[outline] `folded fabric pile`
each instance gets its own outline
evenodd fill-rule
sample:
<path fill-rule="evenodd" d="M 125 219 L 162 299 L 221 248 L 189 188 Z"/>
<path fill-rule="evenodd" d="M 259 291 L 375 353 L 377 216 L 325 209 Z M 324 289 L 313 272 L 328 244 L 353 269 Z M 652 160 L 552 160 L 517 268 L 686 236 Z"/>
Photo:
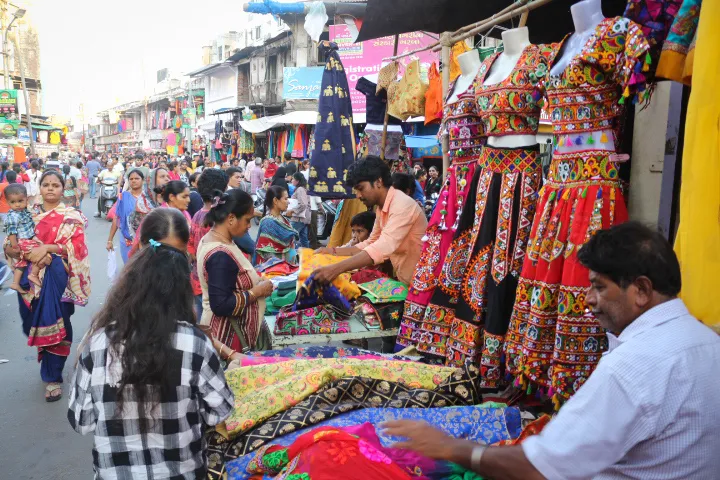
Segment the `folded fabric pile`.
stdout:
<path fill-rule="evenodd" d="M 520 432 L 520 418 L 518 409 L 492 406 L 476 407 L 483 400 L 477 387 L 479 370 L 471 363 L 460 369 L 427 365 L 402 357 L 389 357 L 355 348 L 328 347 L 289 349 L 258 353 L 243 363 L 243 367 L 225 372 L 236 399 L 236 408 L 226 423 L 226 429 L 212 432 L 208 437 L 209 479 L 219 479 L 230 473 L 227 468 L 229 462 L 241 458 L 248 463 L 247 455 L 266 445 L 277 444 L 288 446 L 303 430 L 321 426 L 346 426 L 369 422 L 376 426 L 383 421 L 395 418 L 422 418 L 456 436 L 489 442 L 514 439 Z M 228 478 L 251 478 L 242 465 Z M 469 411 L 447 407 L 468 407 Z"/>

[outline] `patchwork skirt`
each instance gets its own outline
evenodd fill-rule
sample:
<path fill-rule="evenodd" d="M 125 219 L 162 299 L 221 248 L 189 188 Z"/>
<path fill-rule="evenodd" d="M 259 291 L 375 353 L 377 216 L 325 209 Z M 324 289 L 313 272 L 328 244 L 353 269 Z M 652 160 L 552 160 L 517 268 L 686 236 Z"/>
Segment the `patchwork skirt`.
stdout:
<path fill-rule="evenodd" d="M 473 205 L 474 197 L 472 183 L 477 166 L 477 156 L 467 156 L 454 159 L 439 195 L 437 202 L 427 226 L 421 256 L 414 272 L 405 304 L 403 318 L 397 339 L 396 351 L 411 345 L 418 346 L 416 339 L 420 329 L 428 302 L 437 286 L 443 261 L 457 229 L 465 205 Z"/>
<path fill-rule="evenodd" d="M 580 264 L 577 258 L 578 249 L 596 232 L 627 220 L 627 210 L 618 175 L 618 165 L 611 159 L 612 151 L 584 151 L 565 154 L 555 154 L 550 166 L 547 182 L 542 189 L 518 286 L 515 304 L 506 338 L 505 349 L 507 369 L 516 377 L 516 384 L 528 388 L 539 387 L 549 395 L 557 406 L 574 394 L 591 374 L 607 347 L 606 335 L 591 313 L 586 312 L 585 297 L 590 285 L 587 269 Z"/>
<path fill-rule="evenodd" d="M 455 236 L 441 265 L 438 285 L 419 323 L 414 340 L 419 350 L 438 357 L 446 364 L 460 366 L 469 360 L 481 365 L 480 388 L 497 389 L 502 377 L 502 345 L 514 303 L 517 280 L 522 267 L 541 180 L 541 167 L 537 148 L 502 149 L 485 146 L 482 151 L 469 194 L 474 206 L 463 211 Z"/>

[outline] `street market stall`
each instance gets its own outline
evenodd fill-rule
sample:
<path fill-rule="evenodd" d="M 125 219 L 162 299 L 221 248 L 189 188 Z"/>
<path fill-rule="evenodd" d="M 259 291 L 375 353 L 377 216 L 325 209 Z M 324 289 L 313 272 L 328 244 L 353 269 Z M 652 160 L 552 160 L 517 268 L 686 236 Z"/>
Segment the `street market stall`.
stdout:
<path fill-rule="evenodd" d="M 372 333 L 357 302 L 351 313 L 312 285 L 312 279 L 298 274 L 299 290 L 315 291 L 318 301 L 313 307 L 334 306 L 311 331 L 306 320 L 320 317 L 321 309 L 302 315 L 297 296 L 283 314 L 266 320 L 277 346 L 328 342 L 343 338 L 398 335 L 396 349 L 411 349 L 422 357 L 364 357 L 362 369 L 353 357 L 376 355 L 353 349 L 302 350 L 262 353 L 228 374 L 236 394 L 236 410 L 223 428 L 211 436 L 212 477 L 249 478 L 254 474 L 306 475 L 302 434 L 342 436 L 337 427 L 362 424 L 370 431 L 350 430 L 366 441 L 370 438 L 388 466 L 402 469 L 372 477 L 373 468 L 363 463 L 352 466 L 370 478 L 411 478 L 435 471 L 397 462 L 377 426 L 385 418 L 423 418 L 454 436 L 490 443 L 512 441 L 522 434 L 509 417 L 532 405 L 536 412 L 558 410 L 585 383 L 608 348 L 607 335 L 584 300 L 590 286 L 587 269 L 577 259 L 578 250 L 599 231 L 627 221 L 634 114 L 647 104 L 660 76 L 690 82 L 689 70 L 704 76 L 711 71 L 688 66 L 700 9 L 697 2 L 668 1 L 651 11 L 635 2 L 584 0 L 573 6 L 571 15 L 564 0 L 523 0 L 508 6 L 493 1 L 467 8 L 431 1 L 418 13 L 419 2 L 369 0 L 359 39 L 370 40 L 387 34 L 396 48 L 400 34 L 420 29 L 442 34 L 436 42 L 386 57 L 376 77 L 354 83 L 367 103 L 364 114 L 370 127 L 357 147 L 344 63 L 336 44 L 323 42 L 326 63 L 311 165 L 311 188 L 316 194 L 350 199 L 344 175 L 358 153 L 378 155 L 397 171 L 405 171 L 403 149 L 442 149 L 444 181 L 423 240 L 422 254 L 403 296 L 400 327 L 374 303 L 374 312 L 384 328 Z M 685 246 L 703 240 L 714 246 L 718 232 L 692 227 L 683 216 L 681 260 L 697 269 L 700 258 Z M 440 124 L 438 136 L 407 135 L 407 120 L 415 115 Z M 476 38 L 498 25 L 503 47 L 484 52 L 474 47 Z M 417 54 L 428 49 L 442 52 L 442 73 L 432 64 L 425 78 Z M 347 299 L 357 301 L 361 286 L 349 276 L 332 286 Z M 483 438 L 455 429 L 446 415 L 469 416 Z M 691 196 L 704 205 L 718 203 L 706 195 L 708 190 L 684 192 L 682 212 L 697 220 L 689 211 Z M 698 286 L 689 297 L 704 310 L 706 323 L 716 322 Z M 717 117 L 691 96 L 692 119 Z M 708 40 L 718 36 L 707 29 L 697 50 L 709 56 Z M 492 434 L 490 417 L 509 434 L 503 439 Z M 319 465 L 339 469 L 332 460 L 316 450 Z M 682 173 L 702 171 L 694 157 Z M 698 138 L 689 136 L 688 152 L 697 152 Z M 486 398 L 500 399 L 508 404 L 481 406 Z M 547 418 L 542 417 L 529 434 L 540 432 Z M 717 144 L 713 144 L 710 159 L 718 156 Z M 291 324 L 294 333 L 277 332 Z M 680 3 L 698 8 L 680 10 Z M 403 65 L 398 59 L 415 55 Z"/>

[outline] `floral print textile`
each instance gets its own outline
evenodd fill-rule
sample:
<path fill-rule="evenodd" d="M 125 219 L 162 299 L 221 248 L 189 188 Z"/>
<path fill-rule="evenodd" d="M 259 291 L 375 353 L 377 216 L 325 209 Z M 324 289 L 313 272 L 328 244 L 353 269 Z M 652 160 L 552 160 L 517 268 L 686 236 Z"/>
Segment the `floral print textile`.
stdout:
<path fill-rule="evenodd" d="M 319 359 L 315 360 L 303 360 L 238 368 L 226 372 L 226 379 L 235 396 L 235 409 L 226 422 L 227 433 L 231 438 L 259 424 L 271 416 L 292 407 L 328 383 L 341 378 L 359 376 L 385 380 L 391 382 L 402 382 L 413 388 L 433 388 L 438 386 L 453 373 L 455 369 L 399 361 L 379 360 L 375 361 L 348 359 Z"/>

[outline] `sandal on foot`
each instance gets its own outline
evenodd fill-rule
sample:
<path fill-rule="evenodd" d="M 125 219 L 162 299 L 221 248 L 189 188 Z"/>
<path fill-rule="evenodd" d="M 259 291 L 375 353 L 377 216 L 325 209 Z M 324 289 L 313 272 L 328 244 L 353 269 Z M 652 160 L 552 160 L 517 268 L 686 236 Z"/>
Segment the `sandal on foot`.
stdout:
<path fill-rule="evenodd" d="M 48 383 L 46 387 L 45 398 L 46 402 L 56 402 L 62 398 L 62 386 L 60 383 L 56 383 Z"/>

